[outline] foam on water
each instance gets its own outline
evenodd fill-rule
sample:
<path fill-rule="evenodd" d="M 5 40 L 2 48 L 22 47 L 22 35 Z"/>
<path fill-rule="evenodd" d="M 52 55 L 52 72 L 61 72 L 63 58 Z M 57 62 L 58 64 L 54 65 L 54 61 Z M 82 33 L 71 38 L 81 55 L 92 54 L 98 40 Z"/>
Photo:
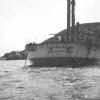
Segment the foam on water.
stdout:
<path fill-rule="evenodd" d="M 50 68 L 46 67 L 40 68 L 27 67 L 23 67 L 25 61 L 0 61 L 0 100 L 99 100 L 100 96 L 100 68 L 96 68 L 96 66 L 90 66 L 90 68 L 77 68 L 71 69 L 73 68 L 58 67 L 60 68 L 54 67 Z"/>

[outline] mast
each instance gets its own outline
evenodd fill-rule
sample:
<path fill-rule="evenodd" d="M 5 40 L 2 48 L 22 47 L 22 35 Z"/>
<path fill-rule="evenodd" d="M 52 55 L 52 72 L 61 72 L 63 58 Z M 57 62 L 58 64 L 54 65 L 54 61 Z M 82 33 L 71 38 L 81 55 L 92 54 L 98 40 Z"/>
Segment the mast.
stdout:
<path fill-rule="evenodd" d="M 70 0 L 67 0 L 67 28 L 69 34 L 70 32 Z"/>
<path fill-rule="evenodd" d="M 75 24 L 75 0 L 73 0 L 71 1 L 72 7 L 72 30 L 74 28 Z"/>

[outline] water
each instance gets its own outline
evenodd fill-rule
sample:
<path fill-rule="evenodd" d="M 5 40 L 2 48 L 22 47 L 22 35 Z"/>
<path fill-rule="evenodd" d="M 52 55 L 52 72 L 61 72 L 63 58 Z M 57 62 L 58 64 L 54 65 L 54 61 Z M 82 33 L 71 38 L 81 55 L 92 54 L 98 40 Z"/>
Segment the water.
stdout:
<path fill-rule="evenodd" d="M 0 61 L 0 100 L 100 100 L 100 68 L 97 68 L 100 66 L 89 66 L 92 68 L 76 68 L 74 69 L 70 68 L 66 68 L 62 67 L 56 68 L 57 67 L 49 68 L 45 67 L 41 68 L 23 67 L 25 62 L 26 61 Z"/>

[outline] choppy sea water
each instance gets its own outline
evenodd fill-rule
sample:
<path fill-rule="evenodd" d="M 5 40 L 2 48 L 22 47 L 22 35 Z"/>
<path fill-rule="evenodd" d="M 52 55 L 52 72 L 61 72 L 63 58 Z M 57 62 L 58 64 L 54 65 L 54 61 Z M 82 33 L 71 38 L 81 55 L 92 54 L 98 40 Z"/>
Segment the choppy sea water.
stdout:
<path fill-rule="evenodd" d="M 43 68 L 25 67 L 24 66 L 25 61 L 0 61 L 0 100 L 100 100 L 100 70 L 99 66 L 90 66 L 87 68 L 77 68 L 71 69 L 73 68 L 58 67 L 60 68 L 55 67 L 49 68 L 44 66 Z"/>

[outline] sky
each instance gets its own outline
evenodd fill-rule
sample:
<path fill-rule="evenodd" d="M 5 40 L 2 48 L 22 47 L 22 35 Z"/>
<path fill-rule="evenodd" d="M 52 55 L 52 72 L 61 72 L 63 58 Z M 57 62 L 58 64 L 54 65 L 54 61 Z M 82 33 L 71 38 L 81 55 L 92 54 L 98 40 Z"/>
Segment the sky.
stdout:
<path fill-rule="evenodd" d="M 51 37 L 49 34 L 55 34 L 64 29 L 67 27 L 67 5 L 67 1 L 65 0 L 0 0 L 0 56 L 8 52 L 14 51 L 18 51 L 23 50 L 26 44 L 26 43 L 33 42 L 39 43 L 48 38 Z M 75 11 L 76 15 L 75 14 L 76 20 L 76 22 L 85 23 L 96 22 L 100 22 L 100 0 L 76 0 L 76 7 Z"/>

